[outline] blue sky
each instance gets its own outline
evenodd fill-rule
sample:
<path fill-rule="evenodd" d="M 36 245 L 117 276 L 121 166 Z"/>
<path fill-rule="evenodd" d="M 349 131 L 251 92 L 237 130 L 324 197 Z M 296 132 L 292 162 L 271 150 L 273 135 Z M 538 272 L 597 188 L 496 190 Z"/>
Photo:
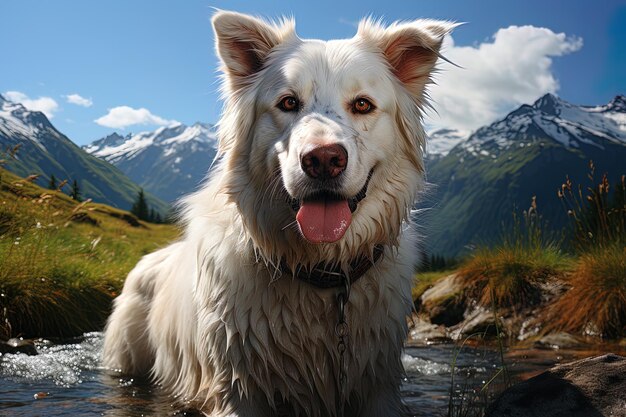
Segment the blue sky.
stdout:
<path fill-rule="evenodd" d="M 501 116 L 523 102 L 528 102 L 549 91 L 577 104 L 601 104 L 626 91 L 626 2 L 622 1 L 369 1 L 325 1 L 303 2 L 274 1 L 140 0 L 89 1 L 73 0 L 10 0 L 0 2 L 3 30 L 0 40 L 0 93 L 33 108 L 44 109 L 58 129 L 79 144 L 85 144 L 114 131 L 125 133 L 150 130 L 173 121 L 187 123 L 217 121 L 222 106 L 218 100 L 217 67 L 210 18 L 214 7 L 272 17 L 293 15 L 300 37 L 326 39 L 351 37 L 360 18 L 371 15 L 390 21 L 428 17 L 466 22 L 447 40 L 445 54 L 465 69 L 459 70 L 445 65 L 432 92 L 439 114 L 429 114 L 428 123 L 433 126 L 449 126 L 470 130 Z"/>

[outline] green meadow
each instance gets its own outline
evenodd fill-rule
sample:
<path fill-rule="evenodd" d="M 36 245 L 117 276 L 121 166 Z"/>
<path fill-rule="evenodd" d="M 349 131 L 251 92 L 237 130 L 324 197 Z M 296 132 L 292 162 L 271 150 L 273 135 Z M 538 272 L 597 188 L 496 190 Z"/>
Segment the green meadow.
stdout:
<path fill-rule="evenodd" d="M 34 178 L 21 178 L 0 167 L 0 338 L 17 337 L 65 337 L 79 335 L 86 331 L 101 329 L 111 309 L 111 301 L 121 291 L 126 275 L 141 257 L 167 244 L 178 236 L 179 231 L 175 226 L 164 224 L 153 224 L 141 221 L 128 212 L 88 201 L 78 202 L 61 191 L 45 189 L 33 184 Z"/>

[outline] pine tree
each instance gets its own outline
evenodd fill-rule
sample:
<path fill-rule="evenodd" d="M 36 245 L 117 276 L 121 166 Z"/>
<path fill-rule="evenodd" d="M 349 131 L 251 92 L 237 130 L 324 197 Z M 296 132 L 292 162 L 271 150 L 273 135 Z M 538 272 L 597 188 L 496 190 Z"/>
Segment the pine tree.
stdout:
<path fill-rule="evenodd" d="M 138 193 L 137 198 L 133 204 L 131 211 L 135 216 L 141 220 L 149 221 L 149 209 L 146 201 L 144 192 L 142 187 Z"/>
<path fill-rule="evenodd" d="M 74 179 L 72 185 L 72 190 L 70 194 L 70 197 L 75 200 L 80 202 L 81 200 L 81 194 L 78 182 L 76 179 Z"/>
<path fill-rule="evenodd" d="M 48 189 L 52 190 L 56 190 L 57 188 L 58 187 L 56 178 L 54 174 L 51 174 L 48 186 Z"/>

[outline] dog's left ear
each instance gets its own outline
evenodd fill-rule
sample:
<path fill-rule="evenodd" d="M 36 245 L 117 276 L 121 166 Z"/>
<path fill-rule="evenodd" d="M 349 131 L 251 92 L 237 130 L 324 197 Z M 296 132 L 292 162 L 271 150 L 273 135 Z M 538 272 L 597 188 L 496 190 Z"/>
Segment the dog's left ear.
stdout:
<path fill-rule="evenodd" d="M 452 22 L 429 20 L 420 20 L 404 23 L 394 23 L 386 29 L 379 23 L 368 18 L 360 23 L 357 35 L 369 41 L 373 41 L 380 49 L 388 62 L 393 73 L 403 84 L 412 95 L 418 98 L 422 96 L 424 88 L 430 81 L 430 76 L 440 55 L 440 49 L 445 35 L 451 32 L 458 24 Z"/>
<path fill-rule="evenodd" d="M 217 51 L 224 65 L 224 71 L 229 78 L 232 88 L 236 90 L 245 85 L 250 76 L 260 71 L 271 50 L 285 39 L 289 34 L 295 34 L 295 28 L 292 21 L 285 21 L 282 26 L 269 24 L 258 18 L 234 12 L 220 11 L 213 16 L 212 21 L 216 37 L 216 43 Z"/>

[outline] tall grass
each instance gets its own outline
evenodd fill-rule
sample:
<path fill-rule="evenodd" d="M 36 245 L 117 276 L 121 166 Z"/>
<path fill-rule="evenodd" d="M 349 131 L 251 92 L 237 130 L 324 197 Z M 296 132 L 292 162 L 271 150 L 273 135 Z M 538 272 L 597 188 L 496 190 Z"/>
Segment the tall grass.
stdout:
<path fill-rule="evenodd" d="M 626 245 L 626 175 L 622 175 L 619 181 L 611 185 L 608 174 L 604 173 L 600 180 L 596 183 L 595 164 L 590 160 L 588 178 L 590 182 L 586 187 L 582 184 L 574 185 L 568 176 L 557 193 L 571 221 L 570 241 L 574 250 L 582 254 L 590 249 L 617 244 Z"/>
<path fill-rule="evenodd" d="M 484 340 L 487 335 L 486 333 L 477 333 L 467 336 L 455 351 L 451 365 L 451 378 L 447 412 L 446 417 L 482 417 L 488 405 L 492 402 L 494 398 L 504 390 L 510 387 L 512 383 L 504 357 L 504 347 L 502 340 L 504 336 L 501 331 L 498 325 L 496 325 L 496 336 L 499 341 L 498 347 L 500 358 L 500 363 L 496 370 L 487 381 L 482 381 L 479 387 L 471 387 L 472 383 L 471 375 L 467 375 L 464 383 L 457 392 L 456 388 L 458 385 L 455 378 L 455 372 L 457 368 L 458 361 L 458 357 L 464 347 L 473 339 L 477 340 L 479 343 Z M 493 312 L 497 324 L 497 310 L 494 306 Z"/>
<path fill-rule="evenodd" d="M 590 182 L 590 186 L 574 185 L 568 177 L 558 193 L 572 221 L 571 244 L 578 256 L 577 266 L 567 281 L 571 289 L 553 305 L 550 312 L 551 320 L 548 330 L 559 330 L 611 338 L 626 336 L 626 176 L 622 175 L 620 180 L 613 187 L 606 172 L 596 184 L 595 177 L 595 165 L 590 161 L 588 178 Z"/>
<path fill-rule="evenodd" d="M 19 336 L 39 337 L 72 336 L 101 328 L 109 312 L 112 299 L 119 293 L 126 275 L 140 257 L 175 237 L 177 231 L 171 226 L 141 224 L 125 212 L 87 201 L 79 204 L 59 191 L 45 190 L 31 183 L 34 178 L 22 179 L 0 168 L 0 338 Z"/>

